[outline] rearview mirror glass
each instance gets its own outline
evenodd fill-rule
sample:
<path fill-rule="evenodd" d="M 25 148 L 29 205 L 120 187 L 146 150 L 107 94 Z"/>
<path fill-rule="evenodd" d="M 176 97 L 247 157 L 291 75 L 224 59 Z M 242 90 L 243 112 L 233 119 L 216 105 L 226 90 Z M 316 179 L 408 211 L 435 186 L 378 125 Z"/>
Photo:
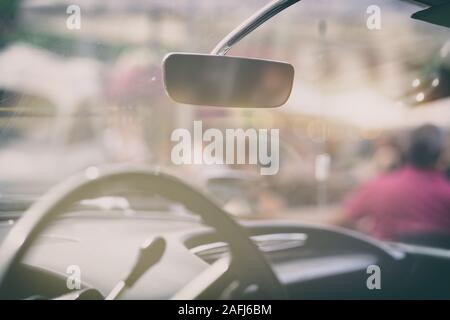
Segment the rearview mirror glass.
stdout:
<path fill-rule="evenodd" d="M 198 105 L 228 107 L 255 108 L 265 108 L 278 107 L 284 104 L 289 97 L 292 88 L 294 73 L 294 69 L 291 64 L 274 61 L 236 57 L 211 55 L 172 53 L 165 57 L 163 65 L 165 87 L 169 96 L 177 102 Z"/>

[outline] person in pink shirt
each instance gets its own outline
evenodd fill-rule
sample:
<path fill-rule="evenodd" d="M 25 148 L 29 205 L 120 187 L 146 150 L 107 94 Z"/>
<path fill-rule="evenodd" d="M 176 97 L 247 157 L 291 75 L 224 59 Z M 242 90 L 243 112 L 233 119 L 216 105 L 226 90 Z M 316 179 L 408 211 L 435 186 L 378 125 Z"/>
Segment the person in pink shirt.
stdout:
<path fill-rule="evenodd" d="M 343 214 L 335 221 L 342 225 L 357 227 L 361 226 L 371 235 L 382 240 L 411 242 L 436 246 L 450 246 L 450 184 L 442 171 L 438 170 L 438 162 L 443 152 L 444 136 L 440 129 L 432 125 L 425 125 L 415 129 L 412 133 L 406 157 L 407 161 L 406 165 L 394 171 L 382 174 L 362 186 L 351 195 L 344 204 Z"/>

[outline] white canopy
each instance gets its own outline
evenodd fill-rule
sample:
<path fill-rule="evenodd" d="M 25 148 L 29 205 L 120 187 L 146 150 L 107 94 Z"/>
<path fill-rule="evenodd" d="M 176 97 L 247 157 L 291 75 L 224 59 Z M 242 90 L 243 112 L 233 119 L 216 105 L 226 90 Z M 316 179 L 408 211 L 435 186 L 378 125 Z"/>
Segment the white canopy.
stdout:
<path fill-rule="evenodd" d="M 365 129 L 392 129 L 415 126 L 426 123 L 432 123 L 442 127 L 450 127 L 450 99 L 443 99 L 416 107 L 411 107 L 392 100 L 373 89 L 367 88 L 356 88 L 353 90 L 335 94 L 326 93 L 322 94 L 315 88 L 301 84 L 297 84 L 298 88 L 294 88 L 291 96 L 286 106 L 282 107 L 280 111 L 292 114 L 302 114 L 308 116 L 321 117 L 345 123 Z"/>
<path fill-rule="evenodd" d="M 41 97 L 46 98 L 58 108 L 60 112 L 71 112 L 82 103 L 88 100 L 92 100 L 99 97 L 101 89 L 100 77 L 101 65 L 95 60 L 83 58 L 76 58 L 66 59 L 42 49 L 23 43 L 17 43 L 0 52 L 0 88 Z"/>

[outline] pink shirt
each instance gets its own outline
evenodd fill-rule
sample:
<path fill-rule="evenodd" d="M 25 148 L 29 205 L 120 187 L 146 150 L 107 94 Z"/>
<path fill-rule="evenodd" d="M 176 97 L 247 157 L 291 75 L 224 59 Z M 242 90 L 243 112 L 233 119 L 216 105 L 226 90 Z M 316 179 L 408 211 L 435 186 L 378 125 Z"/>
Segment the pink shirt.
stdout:
<path fill-rule="evenodd" d="M 421 170 L 411 166 L 407 166 L 394 172 L 382 175 L 369 182 L 350 196 L 345 205 L 346 213 L 351 221 L 366 217 L 370 219 L 370 234 L 384 240 L 396 240 L 405 235 L 430 233 L 445 233 L 450 234 L 450 184 L 441 172 L 430 170 Z"/>

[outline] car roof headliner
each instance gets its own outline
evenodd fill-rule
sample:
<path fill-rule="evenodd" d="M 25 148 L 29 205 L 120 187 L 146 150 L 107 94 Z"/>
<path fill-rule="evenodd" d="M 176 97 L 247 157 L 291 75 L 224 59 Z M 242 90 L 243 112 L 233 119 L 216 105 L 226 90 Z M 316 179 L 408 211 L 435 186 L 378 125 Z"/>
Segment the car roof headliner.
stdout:
<path fill-rule="evenodd" d="M 450 0 L 414 0 L 410 2 L 415 2 L 430 6 L 432 6 L 446 4 L 450 3 Z"/>
<path fill-rule="evenodd" d="M 428 7 L 424 10 L 417 12 L 411 16 L 412 18 L 434 24 L 450 28 L 450 0 L 415 0 L 409 2 L 415 2 L 415 3 L 424 5 Z"/>

